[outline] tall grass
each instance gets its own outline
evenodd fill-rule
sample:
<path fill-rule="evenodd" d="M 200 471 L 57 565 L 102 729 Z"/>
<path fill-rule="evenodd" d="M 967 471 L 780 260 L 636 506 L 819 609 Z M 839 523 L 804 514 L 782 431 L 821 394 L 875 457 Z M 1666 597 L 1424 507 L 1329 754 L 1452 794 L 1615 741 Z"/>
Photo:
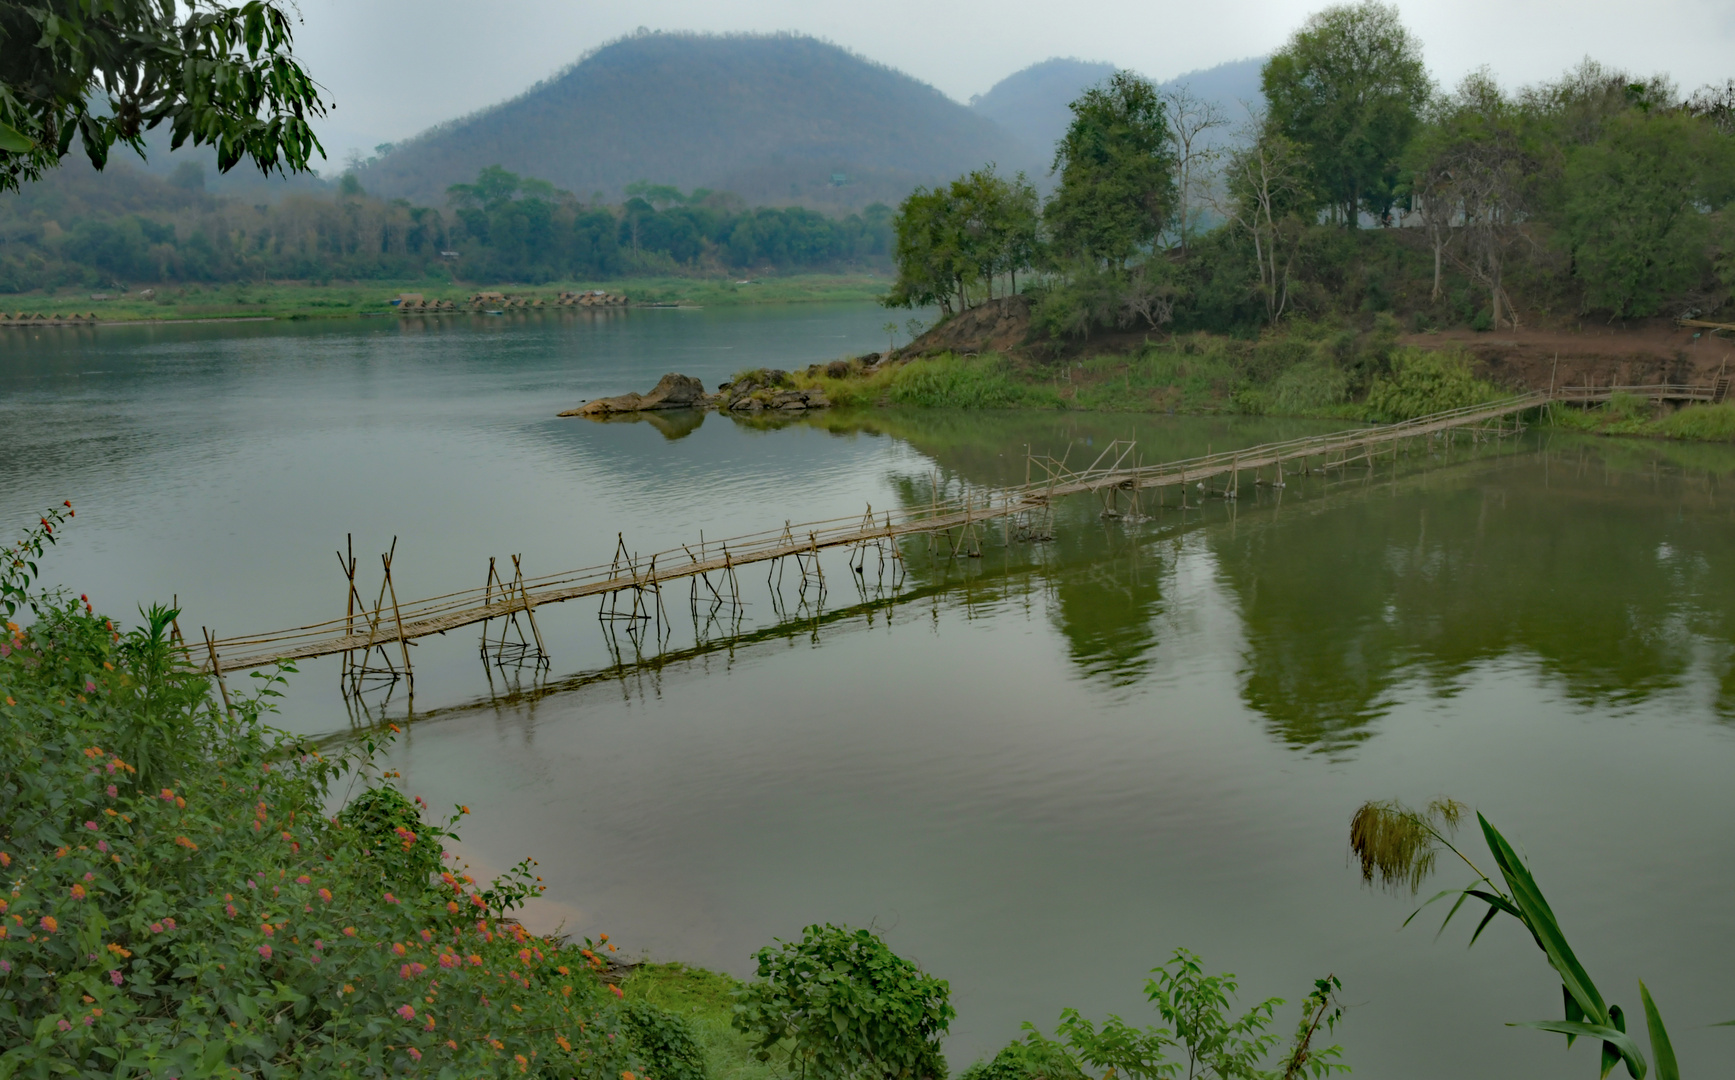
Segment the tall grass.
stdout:
<path fill-rule="evenodd" d="M 1653 422 L 1656 434 L 1669 438 L 1702 441 L 1735 441 L 1735 403 L 1726 402 L 1715 405 L 1690 405 Z"/>
<path fill-rule="evenodd" d="M 993 354 L 969 358 L 945 354 L 876 370 L 864 377 L 840 379 L 825 375 L 803 377 L 806 384 L 822 389 L 836 406 L 888 404 L 936 408 L 972 409 L 1063 408 L 1066 403 L 1054 388 L 1017 378 L 1006 358 Z"/>
<path fill-rule="evenodd" d="M 732 1027 L 734 996 L 742 984 L 730 976 L 674 963 L 640 965 L 622 984 L 627 1001 L 645 1001 L 683 1019 L 704 1056 L 709 1080 L 771 1080 L 780 1071 L 770 1063 L 758 1061 L 747 1037 Z"/>
<path fill-rule="evenodd" d="M 1607 403 L 1590 408 L 1557 407 L 1551 411 L 1549 422 L 1557 428 L 1607 435 L 1633 436 L 1703 442 L 1735 442 L 1735 401 L 1716 404 L 1692 404 L 1656 417 L 1649 402 L 1635 395 L 1617 394 Z"/>
<path fill-rule="evenodd" d="M 1497 399 L 1505 395 L 1500 388 L 1474 377 L 1470 358 L 1461 352 L 1404 347 L 1392 350 L 1390 374 L 1375 378 L 1369 389 L 1366 406 L 1369 418 L 1386 422 L 1402 421 Z"/>

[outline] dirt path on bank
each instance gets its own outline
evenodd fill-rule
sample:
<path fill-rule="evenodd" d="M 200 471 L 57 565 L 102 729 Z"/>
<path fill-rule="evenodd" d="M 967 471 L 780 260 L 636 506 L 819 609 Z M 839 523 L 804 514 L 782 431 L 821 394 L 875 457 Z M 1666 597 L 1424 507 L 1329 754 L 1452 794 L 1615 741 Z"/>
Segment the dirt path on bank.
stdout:
<path fill-rule="evenodd" d="M 1585 324 L 1564 328 L 1528 328 L 1487 333 L 1458 329 L 1403 335 L 1400 343 L 1427 349 L 1461 349 L 1474 359 L 1478 376 L 1500 385 L 1525 390 L 1587 385 L 1709 384 L 1720 375 L 1735 375 L 1735 334 L 1678 326 L 1671 320 L 1653 319 L 1615 325 Z M 1165 335 L 1148 331 L 1107 331 L 1076 341 L 1031 340 L 1031 309 L 1026 296 L 990 300 L 933 328 L 900 351 L 904 356 L 995 351 L 1037 363 L 1134 353 Z"/>
<path fill-rule="evenodd" d="M 1475 358 L 1478 374 L 1497 383 L 1533 389 L 1579 385 L 1645 385 L 1655 383 L 1709 384 L 1725 367 L 1735 371 L 1735 341 L 1729 336 L 1658 321 L 1621 327 L 1589 327 L 1581 329 L 1525 329 L 1480 333 L 1464 329 L 1407 335 L 1400 340 L 1405 344 L 1425 348 L 1461 348 Z"/>

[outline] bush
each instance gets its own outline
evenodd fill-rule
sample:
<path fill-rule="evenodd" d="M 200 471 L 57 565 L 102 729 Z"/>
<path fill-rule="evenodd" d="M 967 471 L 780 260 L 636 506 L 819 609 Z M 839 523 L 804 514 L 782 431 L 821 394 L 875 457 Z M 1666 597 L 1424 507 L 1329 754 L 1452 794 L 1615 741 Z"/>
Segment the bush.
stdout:
<path fill-rule="evenodd" d="M 1270 997 L 1235 1018 L 1231 1010 L 1239 987 L 1234 974 L 1207 975 L 1199 956 L 1178 948 L 1170 961 L 1153 970 L 1144 990 L 1162 1023 L 1138 1028 L 1111 1014 L 1099 1026 L 1072 1009 L 1062 1011 L 1056 1040 L 1045 1039 L 1032 1024 L 1025 1023 L 1026 1039 L 1009 1044 L 989 1063 L 976 1062 L 962 1075 L 967 1080 L 1078 1080 L 1085 1076 L 1081 1064 L 1125 1080 L 1173 1080 L 1178 1076 L 1235 1080 L 1322 1080 L 1334 1072 L 1348 1072 L 1338 1046 L 1314 1048 L 1315 1039 L 1333 1032 L 1343 1013 L 1335 998 L 1341 984 L 1333 975 L 1315 981 L 1313 991 L 1303 1000 L 1301 1016 L 1288 1051 L 1279 1060 L 1280 1072 L 1259 1068 L 1280 1043 L 1280 1036 L 1267 1031 L 1284 1000 Z"/>
<path fill-rule="evenodd" d="M 1474 377 L 1469 358 L 1460 352 L 1433 351 L 1407 347 L 1393 350 L 1390 375 L 1374 378 L 1366 402 L 1369 418 L 1384 422 L 1402 421 L 1493 400 L 1500 396 L 1499 389 Z"/>
<path fill-rule="evenodd" d="M 757 952 L 757 981 L 742 989 L 733 1024 L 752 1039 L 758 1059 L 767 1062 L 782 1043 L 789 1073 L 814 1080 L 944 1080 L 948 1070 L 938 1044 L 955 1013 L 949 1003 L 949 984 L 926 974 L 894 953 L 871 931 L 828 925 L 807 927 L 801 940 L 763 948 Z"/>
<path fill-rule="evenodd" d="M 1011 1042 L 989 1061 L 978 1061 L 965 1070 L 959 1080 L 1087 1080 L 1086 1076 L 1063 1044 L 1046 1038 L 1030 1024 L 1025 1024 L 1027 1033 L 1024 1040 Z"/>
<path fill-rule="evenodd" d="M 635 1000 L 624 1003 L 621 1013 L 622 1026 L 644 1065 L 648 1080 L 709 1080 L 704 1055 L 692 1030 L 681 1016 L 643 1000 Z"/>
<path fill-rule="evenodd" d="M 167 636 L 175 611 L 155 607 L 143 625 L 125 634 L 85 602 L 30 591 L 33 558 L 59 521 L 46 519 L 19 544 L 0 552 L 6 598 L 23 595 L 35 619 L 27 629 L 9 621 L 0 644 L 0 878 L 0 1076 L 373 1076 L 413 1070 L 456 1076 L 576 1076 L 612 1080 L 641 1061 L 619 1031 L 618 998 L 593 975 L 602 962 L 593 948 L 533 936 L 505 916 L 540 888 L 526 866 L 480 890 L 441 847 L 462 810 L 445 825 L 426 821 L 413 802 L 384 787 L 372 759 L 380 741 L 338 759 L 263 722 L 283 675 L 259 676 L 256 691 L 226 710 Z M 334 780 L 358 771 L 375 786 L 336 818 L 325 816 Z"/>

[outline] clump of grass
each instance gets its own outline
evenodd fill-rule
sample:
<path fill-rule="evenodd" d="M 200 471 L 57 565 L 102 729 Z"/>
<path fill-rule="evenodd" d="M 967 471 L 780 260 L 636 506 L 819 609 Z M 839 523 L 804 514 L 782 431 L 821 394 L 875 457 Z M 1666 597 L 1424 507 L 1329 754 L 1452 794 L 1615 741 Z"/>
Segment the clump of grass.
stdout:
<path fill-rule="evenodd" d="M 1581 408 L 1556 402 L 1547 409 L 1547 423 L 1552 427 L 1575 431 L 1590 432 L 1597 432 L 1602 426 L 1601 410 Z"/>
<path fill-rule="evenodd" d="M 1499 388 L 1474 377 L 1469 357 L 1461 352 L 1446 350 L 1436 351 L 1407 347 L 1393 350 L 1390 374 L 1375 378 L 1370 386 L 1366 403 L 1369 419 L 1387 422 L 1401 421 L 1496 399 L 1503 395 Z"/>
<path fill-rule="evenodd" d="M 1558 406 L 1551 411 L 1550 422 L 1555 427 L 1606 435 L 1621 435 L 1703 442 L 1735 442 L 1735 402 L 1715 404 L 1691 404 L 1658 417 L 1653 417 L 1651 403 L 1636 395 L 1617 394 L 1607 403 L 1591 408 L 1581 409 Z"/>
<path fill-rule="evenodd" d="M 804 384 L 822 389 L 835 405 L 846 406 L 885 403 L 922 407 L 967 409 L 1060 408 L 1066 406 L 1060 395 L 1051 388 L 1018 379 L 1003 356 L 993 355 L 966 357 L 944 354 L 881 368 L 861 378 L 835 378 L 829 372 L 800 378 Z"/>
<path fill-rule="evenodd" d="M 1024 406 L 1063 408 L 1060 396 L 1051 389 L 1022 382 L 1013 377 L 1005 358 L 991 355 L 971 358 L 946 356 L 916 361 L 903 366 L 893 373 L 889 388 L 889 398 L 897 404 L 939 408 L 991 409 Z"/>
<path fill-rule="evenodd" d="M 1289 415 L 1313 415 L 1328 411 L 1345 400 L 1349 390 L 1349 375 L 1328 362 L 1315 360 L 1288 367 L 1274 382 L 1271 389 L 1271 398 L 1275 411 Z"/>
<path fill-rule="evenodd" d="M 734 996 L 742 984 L 730 976 L 676 963 L 640 965 L 622 984 L 623 996 L 630 1001 L 644 1001 L 683 1018 L 703 1053 L 709 1080 L 770 1080 L 778 1073 L 773 1064 L 758 1061 L 746 1036 L 732 1027 Z"/>
<path fill-rule="evenodd" d="M 1168 342 L 1148 344 L 1131 358 L 1107 357 L 1084 363 L 1085 384 L 1072 391 L 1079 407 L 1109 411 L 1160 411 L 1211 412 L 1223 407 L 1236 377 L 1235 365 L 1225 341 L 1204 335 L 1191 335 Z"/>
<path fill-rule="evenodd" d="M 1656 434 L 1673 439 L 1726 442 L 1735 441 L 1735 403 L 1726 402 L 1713 405 L 1690 405 L 1668 415 L 1652 424 Z"/>

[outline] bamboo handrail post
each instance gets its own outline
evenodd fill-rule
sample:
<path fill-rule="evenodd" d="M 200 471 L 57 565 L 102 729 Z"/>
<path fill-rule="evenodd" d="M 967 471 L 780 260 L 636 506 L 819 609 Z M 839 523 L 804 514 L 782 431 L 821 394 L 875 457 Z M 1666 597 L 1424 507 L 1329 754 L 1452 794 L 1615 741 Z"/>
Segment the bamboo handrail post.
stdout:
<path fill-rule="evenodd" d="M 212 670 L 219 687 L 226 715 L 233 719 L 234 711 L 224 677 L 215 644 L 215 639 L 209 628 L 201 627 L 207 646 Z"/>
<path fill-rule="evenodd" d="M 394 536 L 390 551 L 384 558 L 385 585 L 390 593 L 403 661 L 405 674 L 413 694 L 413 671 L 408 651 L 409 639 L 404 633 L 401 615 L 392 576 L 392 562 L 395 555 L 396 536 Z"/>

